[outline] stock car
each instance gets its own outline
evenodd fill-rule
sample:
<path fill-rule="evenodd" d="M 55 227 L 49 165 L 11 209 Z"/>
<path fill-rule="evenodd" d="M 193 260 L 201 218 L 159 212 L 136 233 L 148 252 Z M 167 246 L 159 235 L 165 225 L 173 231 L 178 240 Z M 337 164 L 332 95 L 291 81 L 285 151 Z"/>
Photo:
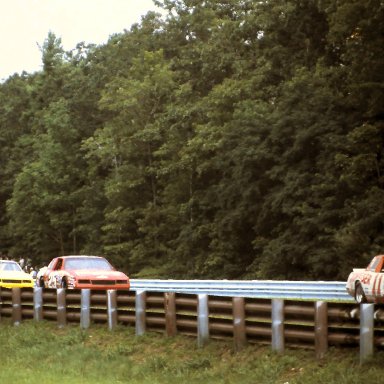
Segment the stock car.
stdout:
<path fill-rule="evenodd" d="M 55 258 L 50 262 L 48 266 L 39 277 L 38 282 L 38 286 L 45 288 L 54 288 L 81 289 L 85 288 L 94 290 L 119 289 L 130 289 L 130 282 L 128 276 L 123 273 L 116 270 L 104 257 L 96 256 L 89 256 L 80 255 L 76 256 L 63 256 Z"/>
<path fill-rule="evenodd" d="M 0 260 L 0 287 L 9 288 L 13 288 L 17 287 L 21 288 L 28 287 L 34 287 L 35 283 L 33 279 L 29 274 L 25 273 L 17 262 L 8 260 Z"/>
<path fill-rule="evenodd" d="M 384 255 L 377 255 L 372 259 L 367 268 L 363 269 L 354 268 L 348 277 L 346 287 L 348 294 L 354 297 L 357 304 L 370 302 L 377 303 L 384 303 Z"/>

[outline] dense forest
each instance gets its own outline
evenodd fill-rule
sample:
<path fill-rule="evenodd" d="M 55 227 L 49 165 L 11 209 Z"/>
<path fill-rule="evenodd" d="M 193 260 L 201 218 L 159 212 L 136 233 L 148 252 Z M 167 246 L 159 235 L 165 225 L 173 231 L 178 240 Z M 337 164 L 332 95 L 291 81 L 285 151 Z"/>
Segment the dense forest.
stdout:
<path fill-rule="evenodd" d="M 29 257 L 38 266 L 59 254 L 103 254 L 116 266 L 133 276 L 166 278 L 345 279 L 352 266 L 365 266 L 374 254 L 384 251 L 384 4 L 382 0 L 156 0 L 164 14 L 149 13 L 128 30 L 111 36 L 105 45 L 79 43 L 72 51 L 63 51 L 60 38 L 50 31 L 41 46 L 42 70 L 34 73 L 15 74 L 0 84 L 0 253 L 14 258 Z"/>

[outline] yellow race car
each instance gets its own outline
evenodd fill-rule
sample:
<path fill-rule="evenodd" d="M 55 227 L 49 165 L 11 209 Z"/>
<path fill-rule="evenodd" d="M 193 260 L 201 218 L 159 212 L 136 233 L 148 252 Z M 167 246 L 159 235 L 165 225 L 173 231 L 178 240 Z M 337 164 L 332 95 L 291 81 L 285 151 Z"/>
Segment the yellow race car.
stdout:
<path fill-rule="evenodd" d="M 0 260 L 0 287 L 7 288 L 22 287 L 34 287 L 35 284 L 33 278 L 28 274 L 23 271 L 18 263 L 14 261 L 4 260 Z"/>

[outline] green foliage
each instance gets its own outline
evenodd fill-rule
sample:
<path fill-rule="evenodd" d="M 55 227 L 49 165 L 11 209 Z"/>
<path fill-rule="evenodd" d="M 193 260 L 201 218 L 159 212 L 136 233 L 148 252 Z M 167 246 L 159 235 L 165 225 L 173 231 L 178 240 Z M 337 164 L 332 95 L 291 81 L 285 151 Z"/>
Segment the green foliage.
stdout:
<path fill-rule="evenodd" d="M 14 76 L 0 85 L 0 178 L 0 251 L 14 257 L 27 256 L 38 262 L 65 253 L 105 254 L 118 267 L 127 270 L 131 275 L 171 278 L 236 278 L 345 279 L 352 266 L 364 266 L 384 245 L 382 210 L 384 170 L 383 157 L 383 4 L 378 0 L 271 1 L 262 2 L 233 0 L 227 1 L 164 0 L 156 2 L 168 12 L 166 17 L 150 13 L 128 31 L 114 35 L 103 47 L 80 44 L 70 52 L 63 52 L 60 39 L 50 32 L 42 47 L 43 70 L 33 75 Z"/>

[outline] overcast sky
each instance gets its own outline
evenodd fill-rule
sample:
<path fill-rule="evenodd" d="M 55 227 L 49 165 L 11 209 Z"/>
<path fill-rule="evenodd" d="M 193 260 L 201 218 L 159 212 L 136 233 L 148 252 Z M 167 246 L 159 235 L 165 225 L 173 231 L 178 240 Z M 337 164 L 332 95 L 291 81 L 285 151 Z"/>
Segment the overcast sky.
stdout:
<path fill-rule="evenodd" d="M 41 53 L 37 45 L 42 45 L 50 30 L 61 39 L 64 50 L 71 50 L 80 42 L 100 44 L 107 42 L 110 35 L 121 32 L 125 29 L 129 29 L 132 24 L 141 20 L 141 16 L 145 14 L 150 10 L 156 10 L 152 0 L 0 0 L 0 80 L 8 78 L 16 72 L 20 73 L 24 70 L 30 73 L 41 69 Z"/>

